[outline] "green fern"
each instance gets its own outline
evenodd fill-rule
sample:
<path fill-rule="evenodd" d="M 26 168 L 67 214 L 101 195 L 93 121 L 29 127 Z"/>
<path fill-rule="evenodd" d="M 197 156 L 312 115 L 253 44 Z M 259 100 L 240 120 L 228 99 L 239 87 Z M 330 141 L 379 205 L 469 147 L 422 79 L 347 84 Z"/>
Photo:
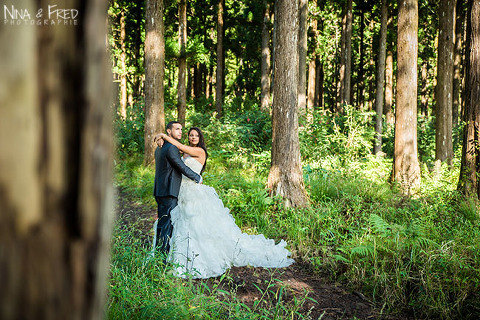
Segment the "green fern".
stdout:
<path fill-rule="evenodd" d="M 371 214 L 369 218 L 369 222 L 371 227 L 374 232 L 379 234 L 383 236 L 387 236 L 391 233 L 391 229 L 392 229 L 391 225 L 387 223 L 384 219 L 376 214 Z"/>

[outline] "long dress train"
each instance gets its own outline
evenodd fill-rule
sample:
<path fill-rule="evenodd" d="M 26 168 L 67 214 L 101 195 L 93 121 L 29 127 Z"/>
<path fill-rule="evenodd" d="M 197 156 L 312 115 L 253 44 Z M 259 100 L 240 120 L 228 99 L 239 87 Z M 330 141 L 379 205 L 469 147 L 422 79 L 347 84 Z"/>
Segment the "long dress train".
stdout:
<path fill-rule="evenodd" d="M 286 242 L 282 239 L 277 245 L 273 239 L 268 239 L 263 235 L 250 235 L 241 232 L 228 208 L 225 208 L 214 188 L 203 184 L 198 184 L 183 176 L 179 195 L 177 207 L 172 210 L 171 215 L 173 230 L 170 245 L 169 261 L 173 264 L 175 274 L 180 277 L 206 278 L 219 276 L 232 266 L 247 266 L 274 268 L 286 267 L 293 263 L 293 259 L 289 258 L 290 252 L 285 248 Z M 203 165 L 191 157 L 185 157 L 184 163 L 199 174 Z"/>

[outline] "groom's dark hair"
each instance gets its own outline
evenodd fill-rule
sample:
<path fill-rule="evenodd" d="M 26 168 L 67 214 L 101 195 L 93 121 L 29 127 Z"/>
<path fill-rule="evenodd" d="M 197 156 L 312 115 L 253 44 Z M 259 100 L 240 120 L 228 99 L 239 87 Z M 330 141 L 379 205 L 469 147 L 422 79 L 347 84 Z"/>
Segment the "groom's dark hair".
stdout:
<path fill-rule="evenodd" d="M 167 124 L 166 129 L 166 130 L 168 129 L 172 129 L 174 123 L 175 124 L 181 124 L 180 122 L 176 121 L 171 121 Z"/>

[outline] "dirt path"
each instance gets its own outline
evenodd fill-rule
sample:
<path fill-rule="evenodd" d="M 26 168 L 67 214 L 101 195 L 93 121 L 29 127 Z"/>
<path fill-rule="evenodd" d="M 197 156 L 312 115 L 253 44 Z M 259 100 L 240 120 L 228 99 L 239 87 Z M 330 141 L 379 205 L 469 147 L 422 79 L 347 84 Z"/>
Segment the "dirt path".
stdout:
<path fill-rule="evenodd" d="M 401 319 L 410 319 L 406 316 L 382 316 L 378 314 L 378 309 L 360 293 L 353 293 L 344 287 L 333 283 L 328 279 L 315 274 L 308 263 L 298 261 L 288 268 L 276 269 L 270 269 L 247 267 L 233 267 L 228 272 L 228 276 L 221 283 L 219 278 L 208 279 L 207 283 L 211 288 L 215 285 L 229 292 L 233 291 L 237 293 L 237 298 L 252 309 L 258 299 L 268 302 L 275 303 L 276 299 L 275 294 L 279 292 L 279 288 L 283 286 L 282 299 L 287 302 L 293 301 L 294 297 L 298 300 L 308 296 L 299 312 L 308 319 L 388 319 L 392 320 Z M 156 209 L 139 205 L 127 200 L 129 196 L 120 190 L 118 198 L 116 213 L 122 223 L 138 225 L 139 235 L 146 243 L 150 242 L 151 229 Z"/>

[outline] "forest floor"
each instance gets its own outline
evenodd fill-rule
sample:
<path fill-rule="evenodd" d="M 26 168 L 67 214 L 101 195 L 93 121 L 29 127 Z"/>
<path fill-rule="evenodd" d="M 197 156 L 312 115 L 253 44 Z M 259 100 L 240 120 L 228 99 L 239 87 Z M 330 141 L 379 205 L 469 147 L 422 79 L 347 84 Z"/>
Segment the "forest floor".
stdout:
<path fill-rule="evenodd" d="M 207 280 L 193 280 L 198 282 L 203 281 L 211 288 L 215 287 L 230 292 L 235 292 L 239 301 L 252 309 L 256 300 L 261 300 L 265 303 L 276 303 L 275 292 L 279 292 L 279 288 L 283 286 L 282 299 L 287 303 L 291 303 L 295 300 L 300 301 L 307 297 L 299 311 L 306 319 L 386 319 L 390 320 L 405 319 L 414 319 L 405 315 L 382 315 L 378 312 L 382 306 L 376 306 L 361 293 L 352 291 L 338 283 L 334 283 L 325 275 L 317 275 L 308 263 L 298 261 L 289 267 L 278 269 L 269 269 L 249 267 L 232 267 L 229 271 L 228 277 L 222 281 L 218 278 L 211 278 Z M 156 210 L 150 206 L 140 205 L 130 200 L 127 194 L 120 190 L 117 194 L 116 216 L 122 224 L 134 224 L 138 226 L 140 235 L 147 245 L 151 241 L 152 227 Z"/>

